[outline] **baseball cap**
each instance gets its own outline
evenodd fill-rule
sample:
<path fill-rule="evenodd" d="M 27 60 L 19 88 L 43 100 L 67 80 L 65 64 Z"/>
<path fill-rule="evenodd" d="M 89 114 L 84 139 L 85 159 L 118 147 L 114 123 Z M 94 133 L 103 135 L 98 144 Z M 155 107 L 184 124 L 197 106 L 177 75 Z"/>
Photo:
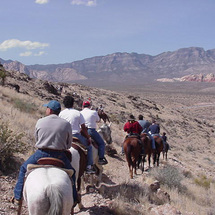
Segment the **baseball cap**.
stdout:
<path fill-rule="evenodd" d="M 84 101 L 83 104 L 84 107 L 86 107 L 90 106 L 90 102 L 88 101 Z"/>
<path fill-rule="evenodd" d="M 45 104 L 42 106 L 50 108 L 51 110 L 56 111 L 61 109 L 61 106 L 59 102 L 55 100 L 51 100 L 48 104 Z"/>

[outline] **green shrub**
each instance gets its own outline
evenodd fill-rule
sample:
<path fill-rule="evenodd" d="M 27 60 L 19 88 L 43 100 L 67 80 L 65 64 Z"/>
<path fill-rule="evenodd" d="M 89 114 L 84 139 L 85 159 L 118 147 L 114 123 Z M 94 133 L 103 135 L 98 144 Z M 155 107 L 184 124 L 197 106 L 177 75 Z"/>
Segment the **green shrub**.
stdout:
<path fill-rule="evenodd" d="M 195 178 L 194 181 L 194 183 L 200 186 L 206 188 L 204 189 L 209 189 L 212 182 L 212 179 L 208 179 L 205 175 L 201 175 L 199 178 Z"/>
<path fill-rule="evenodd" d="M 22 154 L 26 149 L 26 145 L 21 141 L 23 136 L 23 134 L 16 134 L 11 130 L 9 128 L 7 124 L 0 121 L 0 170 L 4 172 L 6 169 L 10 167 L 11 159 L 14 154 L 17 153 L 21 152 Z"/>
<path fill-rule="evenodd" d="M 33 103 L 26 102 L 18 98 L 14 98 L 12 102 L 13 102 L 15 108 L 16 108 L 23 112 L 28 113 L 34 113 L 36 110 L 36 105 Z"/>
<path fill-rule="evenodd" d="M 7 74 L 5 70 L 0 69 L 0 73 L 1 83 L 3 87 L 5 83 L 5 81 Z"/>

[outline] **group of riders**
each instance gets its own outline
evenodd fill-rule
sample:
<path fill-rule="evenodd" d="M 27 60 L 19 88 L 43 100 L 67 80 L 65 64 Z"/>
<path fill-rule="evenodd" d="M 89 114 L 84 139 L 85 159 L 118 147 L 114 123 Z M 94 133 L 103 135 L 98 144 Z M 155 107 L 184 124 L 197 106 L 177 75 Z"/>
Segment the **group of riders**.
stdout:
<path fill-rule="evenodd" d="M 46 108 L 46 116 L 38 120 L 35 127 L 35 141 L 36 139 L 35 148 L 37 148 L 34 154 L 29 157 L 22 165 L 20 168 L 19 175 L 14 190 L 14 196 L 11 201 L 19 205 L 22 203 L 24 182 L 28 164 L 37 164 L 39 159 L 46 157 L 49 157 L 59 159 L 64 162 L 64 168 L 69 169 L 73 169 L 74 173 L 71 179 L 73 182 L 73 192 L 74 202 L 77 202 L 77 194 L 75 182 L 75 171 L 71 164 L 71 161 L 68 156 L 68 150 L 72 145 L 73 138 L 77 138 L 81 144 L 85 146 L 87 150 L 87 159 L 86 174 L 94 174 L 95 172 L 93 165 L 92 140 L 98 144 L 98 164 L 105 165 L 108 163 L 105 157 L 105 145 L 104 141 L 96 129 L 97 123 L 101 120 L 98 114 L 98 110 L 93 110 L 91 100 L 84 101 L 82 107 L 81 111 L 77 110 L 73 107 L 74 103 L 74 98 L 71 96 L 65 96 L 63 102 L 65 109 L 61 110 L 61 105 L 57 100 L 52 100 L 47 104 L 42 105 Z M 159 123 L 158 125 L 154 119 L 151 125 L 148 121 L 144 120 L 142 115 L 138 115 L 140 120 L 136 121 L 134 116 L 130 115 L 129 119 L 124 126 L 124 131 L 128 133 L 128 136 L 133 135 L 139 135 L 144 132 L 148 134 L 152 144 L 152 149 L 155 150 L 155 142 L 153 136 L 155 135 L 159 135 L 160 131 Z M 164 132 L 162 137 L 164 146 L 165 149 L 166 136 Z M 100 105 L 99 110 L 103 111 L 102 105 Z"/>
<path fill-rule="evenodd" d="M 71 179 L 73 186 L 73 192 L 74 202 L 77 203 L 78 199 L 75 182 L 75 169 L 71 166 L 71 161 L 68 156 L 68 150 L 72 145 L 73 137 L 78 138 L 81 143 L 87 148 L 87 159 L 86 174 L 93 174 L 96 172 L 93 168 L 92 140 L 96 142 L 98 146 L 98 157 L 99 155 L 98 164 L 100 165 L 104 165 L 108 163 L 104 155 L 105 153 L 105 143 L 101 136 L 96 130 L 96 126 L 100 119 L 97 111 L 91 108 L 91 102 L 87 100 L 83 102 L 82 110 L 80 111 L 73 108 L 74 100 L 73 96 L 66 96 L 63 101 L 65 108 L 64 110 L 61 110 L 61 105 L 57 100 L 52 100 L 47 104 L 43 104 L 46 108 L 46 116 L 38 120 L 35 127 L 35 138 L 36 142 L 35 147 L 37 149 L 34 154 L 29 157 L 22 165 L 20 169 L 18 179 L 14 189 L 14 196 L 11 200 L 12 202 L 19 206 L 22 204 L 24 182 L 28 164 L 37 164 L 39 159 L 46 157 L 56 158 L 64 162 L 64 168 L 69 169 L 73 169 L 74 173 Z"/>
<path fill-rule="evenodd" d="M 154 136 L 158 136 L 162 138 L 163 146 L 163 151 L 165 150 L 167 139 L 166 133 L 164 131 L 161 137 L 160 134 L 160 127 L 158 123 L 153 118 L 152 123 L 152 125 L 148 120 L 144 120 L 143 115 L 139 115 L 138 117 L 138 121 L 136 121 L 134 115 L 130 115 L 128 120 L 125 124 L 124 127 L 124 131 L 128 133 L 127 134 L 126 138 L 129 137 L 134 136 L 140 139 L 141 132 L 142 133 L 146 133 L 149 138 L 150 138 L 151 142 L 152 151 L 156 152 L 156 148 Z M 144 148 L 142 145 L 142 149 L 141 154 L 144 155 Z M 124 154 L 124 150 L 122 146 L 122 154 Z"/>

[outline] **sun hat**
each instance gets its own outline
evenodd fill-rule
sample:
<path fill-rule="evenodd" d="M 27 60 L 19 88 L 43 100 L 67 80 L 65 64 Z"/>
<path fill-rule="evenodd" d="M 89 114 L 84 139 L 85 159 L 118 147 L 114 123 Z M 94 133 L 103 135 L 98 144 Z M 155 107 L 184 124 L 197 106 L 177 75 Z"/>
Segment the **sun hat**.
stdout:
<path fill-rule="evenodd" d="M 50 108 L 51 110 L 56 111 L 61 109 L 61 106 L 59 102 L 55 100 L 51 100 L 48 104 L 45 104 L 42 106 Z"/>

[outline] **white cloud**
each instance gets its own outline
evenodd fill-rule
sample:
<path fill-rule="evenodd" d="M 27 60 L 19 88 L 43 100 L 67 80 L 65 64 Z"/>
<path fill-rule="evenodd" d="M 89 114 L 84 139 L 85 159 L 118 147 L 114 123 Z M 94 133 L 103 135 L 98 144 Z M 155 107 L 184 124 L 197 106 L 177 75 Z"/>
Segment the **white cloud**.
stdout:
<path fill-rule="evenodd" d="M 23 57 L 24 56 L 25 57 L 33 55 L 32 54 L 32 52 L 28 51 L 27 52 L 21 53 L 18 55 Z"/>
<path fill-rule="evenodd" d="M 97 2 L 96 4 L 96 0 L 72 0 L 71 3 L 71 4 L 75 5 L 79 5 L 92 6 L 96 6 Z"/>
<path fill-rule="evenodd" d="M 5 51 L 12 48 L 24 48 L 28 50 L 37 49 L 41 49 L 49 46 L 49 44 L 48 43 L 44 43 L 28 41 L 22 41 L 15 39 L 12 39 L 8 40 L 3 41 L 5 42 L 0 43 L 0 51 Z"/>
<path fill-rule="evenodd" d="M 36 0 L 35 3 L 40 4 L 45 4 L 49 2 L 49 0 Z"/>
<path fill-rule="evenodd" d="M 40 56 L 46 53 L 44 51 L 40 51 L 39 53 L 34 54 L 34 56 Z"/>

